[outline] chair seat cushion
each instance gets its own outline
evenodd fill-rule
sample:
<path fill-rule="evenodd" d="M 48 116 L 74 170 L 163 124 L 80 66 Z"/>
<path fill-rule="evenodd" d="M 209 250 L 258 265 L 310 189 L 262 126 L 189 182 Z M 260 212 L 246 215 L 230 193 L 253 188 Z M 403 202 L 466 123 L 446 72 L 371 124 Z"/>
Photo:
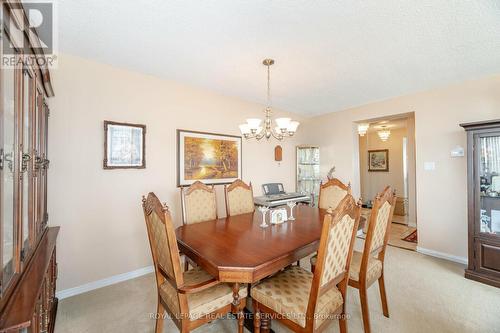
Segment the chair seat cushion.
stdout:
<path fill-rule="evenodd" d="M 369 285 L 375 281 L 381 276 L 382 272 L 382 262 L 378 259 L 373 257 L 369 257 L 367 269 L 367 276 L 366 274 L 367 285 Z M 355 281 L 359 281 L 360 272 L 362 257 L 363 254 L 360 252 L 354 251 L 353 254 L 350 267 L 350 279 Z"/>
<path fill-rule="evenodd" d="M 292 266 L 292 267 L 275 275 L 261 282 L 251 289 L 251 295 L 254 300 L 282 315 L 286 318 L 294 322 L 302 327 L 306 326 L 306 314 L 312 282 L 313 274 L 298 266 Z M 328 291 L 319 297 L 316 309 L 314 328 L 318 328 L 325 320 L 332 318 L 332 314 L 339 310 L 343 304 L 343 296 L 337 288 L 333 287 Z"/>
<path fill-rule="evenodd" d="M 228 284 L 222 283 L 197 293 L 187 294 L 187 298 L 189 310 L 189 316 L 191 320 L 196 320 L 223 307 L 232 303 L 233 299 L 232 287 Z M 212 279 L 213 277 L 199 267 L 195 267 L 194 269 L 184 272 L 184 281 L 185 285 L 195 285 Z M 175 290 L 167 280 L 160 288 L 160 294 L 167 304 L 169 304 L 169 300 L 174 300 L 178 297 Z M 247 290 L 246 285 L 241 285 L 239 292 L 240 298 L 243 299 L 247 297 Z"/>

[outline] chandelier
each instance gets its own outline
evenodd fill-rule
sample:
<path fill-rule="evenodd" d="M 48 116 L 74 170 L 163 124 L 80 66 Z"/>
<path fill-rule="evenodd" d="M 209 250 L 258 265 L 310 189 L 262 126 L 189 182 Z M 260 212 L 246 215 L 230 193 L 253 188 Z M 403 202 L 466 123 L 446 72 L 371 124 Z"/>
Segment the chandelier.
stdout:
<path fill-rule="evenodd" d="M 274 129 L 273 126 L 273 122 L 271 118 L 272 114 L 270 98 L 270 66 L 274 64 L 274 59 L 264 59 L 263 63 L 267 68 L 267 105 L 264 112 L 266 117 L 263 121 L 258 118 L 253 118 L 247 119 L 245 124 L 239 125 L 240 130 L 243 136 L 247 139 L 255 138 L 257 140 L 264 138 L 268 140 L 272 137 L 280 141 L 287 137 L 292 137 L 295 133 L 300 123 L 289 118 L 276 118 Z"/>
<path fill-rule="evenodd" d="M 366 123 L 361 123 L 363 124 L 358 124 L 358 133 L 361 137 L 365 136 L 370 126 L 370 124 Z"/>
<path fill-rule="evenodd" d="M 384 142 L 388 140 L 391 134 L 391 132 L 388 128 L 387 130 L 387 126 L 382 126 L 382 130 L 378 131 L 378 133 L 377 133 L 380 139 Z"/>

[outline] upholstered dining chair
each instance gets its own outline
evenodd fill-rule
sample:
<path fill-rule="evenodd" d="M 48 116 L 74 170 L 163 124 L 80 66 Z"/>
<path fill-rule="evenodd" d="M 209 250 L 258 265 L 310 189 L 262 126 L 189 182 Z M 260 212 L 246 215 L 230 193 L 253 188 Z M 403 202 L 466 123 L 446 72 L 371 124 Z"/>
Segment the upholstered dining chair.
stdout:
<path fill-rule="evenodd" d="M 229 185 L 224 186 L 226 205 L 227 216 L 231 216 L 249 213 L 254 212 L 255 209 L 252 186 L 250 182 L 248 185 L 241 180 L 239 178 Z"/>
<path fill-rule="evenodd" d="M 189 224 L 203 222 L 217 219 L 217 205 L 215 188 L 212 186 L 208 186 L 199 181 L 197 181 L 188 187 L 181 187 L 182 220 L 184 224 Z M 193 267 L 196 265 L 185 256 L 184 268 L 187 272 L 190 263 Z"/>
<path fill-rule="evenodd" d="M 232 308 L 233 296 L 232 286 L 220 282 L 198 267 L 185 272 L 181 271 L 180 257 L 175 234 L 168 206 L 162 205 L 154 193 L 149 193 L 147 198 L 143 197 L 143 208 L 154 265 L 157 286 L 158 300 L 155 333 L 163 332 L 164 321 L 166 312 L 181 332 L 188 332 L 214 319 L 218 315 L 224 315 L 232 311 L 236 312 L 240 310 Z M 247 287 L 243 285 L 233 292 L 239 294 L 241 301 L 240 305 L 241 309 L 245 306 L 245 298 L 247 294 Z M 243 317 L 239 316 L 239 331 L 242 332 L 243 324 Z"/>
<path fill-rule="evenodd" d="M 350 184 L 346 185 L 343 182 L 336 178 L 331 178 L 325 183 L 321 183 L 318 200 L 318 207 L 321 209 L 335 209 L 346 195 L 351 194 L 351 188 Z"/>
<path fill-rule="evenodd" d="M 374 202 L 369 221 L 364 247 L 363 254 L 354 250 L 350 271 L 349 286 L 359 289 L 364 329 L 365 333 L 370 333 L 370 324 L 367 294 L 367 290 L 374 282 L 378 280 L 382 306 L 384 316 L 389 317 L 389 313 L 386 294 L 384 276 L 384 263 L 385 253 L 396 202 L 396 197 L 392 189 L 388 185 L 383 192 L 378 194 Z"/>
<path fill-rule="evenodd" d="M 189 224 L 203 222 L 217 219 L 217 205 L 215 188 L 212 186 L 208 186 L 199 181 L 197 181 L 188 187 L 181 187 L 181 196 L 182 208 L 183 224 Z"/>
<path fill-rule="evenodd" d="M 296 332 L 312 332 L 323 331 L 328 325 L 332 318 L 339 319 L 340 331 L 347 332 L 346 311 L 346 299 L 350 265 L 356 233 L 358 227 L 361 208 L 349 194 L 332 213 L 325 214 L 320 241 L 316 271 L 312 273 L 298 266 L 293 266 L 273 276 L 262 281 L 251 289 L 251 295 L 253 299 L 254 317 L 254 331 L 267 333 L 270 329 L 270 317 L 277 319 L 290 329 Z"/>
<path fill-rule="evenodd" d="M 340 203 L 346 196 L 351 194 L 351 188 L 350 184 L 346 185 L 343 182 L 336 178 L 329 178 L 327 182 L 320 185 L 320 189 L 318 201 L 318 207 L 321 209 L 336 209 Z M 317 254 L 310 258 L 311 270 L 313 273 L 315 268 L 317 259 Z"/>

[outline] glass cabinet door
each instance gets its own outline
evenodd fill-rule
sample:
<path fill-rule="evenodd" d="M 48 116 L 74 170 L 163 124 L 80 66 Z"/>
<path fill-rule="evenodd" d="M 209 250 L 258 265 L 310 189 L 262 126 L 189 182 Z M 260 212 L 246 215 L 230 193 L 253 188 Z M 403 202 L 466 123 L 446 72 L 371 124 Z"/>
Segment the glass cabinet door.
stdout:
<path fill-rule="evenodd" d="M 8 68 L 2 69 L 1 82 L 2 105 L 1 114 L 1 143 L 0 150 L 1 182 L 0 204 L 1 212 L 1 239 L 2 245 L 1 249 L 2 253 L 2 287 L 8 286 L 15 269 L 14 263 L 15 235 L 16 237 L 15 220 L 16 216 L 15 207 L 16 181 L 15 183 L 17 156 L 15 147 L 16 145 L 16 124 L 15 89 L 17 83 L 16 76 L 16 70 Z"/>
<path fill-rule="evenodd" d="M 478 149 L 479 175 L 480 193 L 479 197 L 480 205 L 480 232 L 491 235 L 500 237 L 500 134 L 494 135 L 482 135 L 477 137 Z"/>
<path fill-rule="evenodd" d="M 314 195 L 315 204 L 319 193 L 319 186 L 321 181 L 320 176 L 320 152 L 318 147 L 297 147 L 297 191 Z"/>
<path fill-rule="evenodd" d="M 43 130 L 43 113 L 44 106 L 43 99 L 43 95 L 41 91 L 41 86 L 37 91 L 35 115 L 35 147 L 36 151 L 35 153 L 36 157 L 35 188 L 35 230 L 38 237 L 42 229 L 43 215 L 42 209 L 43 205 L 43 193 L 44 193 L 42 181 L 44 171 L 43 170 L 43 159 L 44 161 L 42 136 Z"/>
<path fill-rule="evenodd" d="M 22 243 L 24 255 L 27 255 L 30 249 L 30 245 L 33 241 L 32 220 L 33 222 L 32 195 L 33 191 L 32 180 L 33 176 L 32 159 L 32 131 L 33 99 L 32 97 L 33 93 L 34 77 L 26 68 L 23 75 L 23 105 L 22 128 L 22 159 L 21 172 L 22 190 L 21 194 L 22 198 Z"/>

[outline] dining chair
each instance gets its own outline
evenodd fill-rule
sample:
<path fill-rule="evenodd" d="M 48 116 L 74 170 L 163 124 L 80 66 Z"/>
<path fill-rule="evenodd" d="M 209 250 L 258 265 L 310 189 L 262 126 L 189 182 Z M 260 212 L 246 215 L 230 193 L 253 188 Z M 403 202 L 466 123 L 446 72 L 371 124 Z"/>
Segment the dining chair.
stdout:
<path fill-rule="evenodd" d="M 385 317 L 389 317 L 389 313 L 384 278 L 384 263 L 386 247 L 388 242 L 390 229 L 396 202 L 396 196 L 391 187 L 387 186 L 384 191 L 378 194 L 374 201 L 369 221 L 363 252 L 354 251 L 350 271 L 349 286 L 359 289 L 364 329 L 365 333 L 370 333 L 370 325 L 367 295 L 367 289 L 378 280 L 383 312 Z"/>
<path fill-rule="evenodd" d="M 351 195 L 351 188 L 350 184 L 346 185 L 343 182 L 336 178 L 329 178 L 327 182 L 320 185 L 320 189 L 318 201 L 318 207 L 321 209 L 336 209 L 339 204 L 347 195 Z M 313 273 L 315 268 L 317 259 L 317 254 L 310 258 L 311 270 Z"/>
<path fill-rule="evenodd" d="M 217 219 L 217 209 L 216 194 L 214 186 L 208 186 L 199 181 L 197 181 L 188 187 L 181 187 L 181 196 L 182 208 L 183 224 L 189 224 L 203 222 Z"/>
<path fill-rule="evenodd" d="M 224 186 L 227 216 L 231 216 L 249 213 L 255 212 L 255 207 L 254 203 L 253 192 L 251 181 L 248 185 L 241 180 L 238 179 L 229 185 Z"/>
<path fill-rule="evenodd" d="M 214 186 L 208 186 L 199 181 L 197 181 L 188 187 L 181 187 L 182 218 L 183 224 L 190 224 L 208 221 L 217 219 L 217 207 L 216 194 Z M 185 256 L 184 264 L 184 268 L 187 272 L 190 264 L 194 267 L 195 263 L 191 261 Z"/>
<path fill-rule="evenodd" d="M 328 325 L 331 319 L 339 319 L 340 332 L 347 332 L 346 311 L 346 300 L 350 263 L 360 216 L 360 207 L 349 194 L 332 213 L 325 213 L 320 240 L 316 271 L 312 273 L 298 266 L 293 266 L 273 276 L 262 281 L 251 289 L 251 296 L 253 300 L 254 318 L 254 331 L 266 333 L 270 330 L 270 318 L 277 319 L 288 328 L 295 332 L 315 332 L 324 330 Z"/>
<path fill-rule="evenodd" d="M 321 183 L 320 188 L 318 202 L 318 207 L 321 209 L 335 209 L 346 195 L 351 194 L 351 188 L 350 184 L 346 185 L 343 182 L 336 178 L 329 178 L 326 183 Z"/>
<path fill-rule="evenodd" d="M 239 313 L 245 305 L 245 299 L 247 295 L 247 289 L 244 284 L 238 290 L 234 290 L 235 295 L 239 294 L 241 300 L 239 309 L 234 309 L 232 305 L 233 299 L 233 291 L 230 285 L 222 283 L 198 267 L 182 273 L 177 241 L 168 207 L 161 204 L 159 200 L 154 193 L 149 193 L 147 198 L 143 197 L 143 208 L 149 241 L 154 264 L 158 298 L 155 333 L 163 332 L 165 317 L 171 318 L 181 332 L 189 332 L 202 325 L 232 311 Z M 242 332 L 243 322 L 243 316 L 238 316 L 239 326 L 239 332 Z"/>

